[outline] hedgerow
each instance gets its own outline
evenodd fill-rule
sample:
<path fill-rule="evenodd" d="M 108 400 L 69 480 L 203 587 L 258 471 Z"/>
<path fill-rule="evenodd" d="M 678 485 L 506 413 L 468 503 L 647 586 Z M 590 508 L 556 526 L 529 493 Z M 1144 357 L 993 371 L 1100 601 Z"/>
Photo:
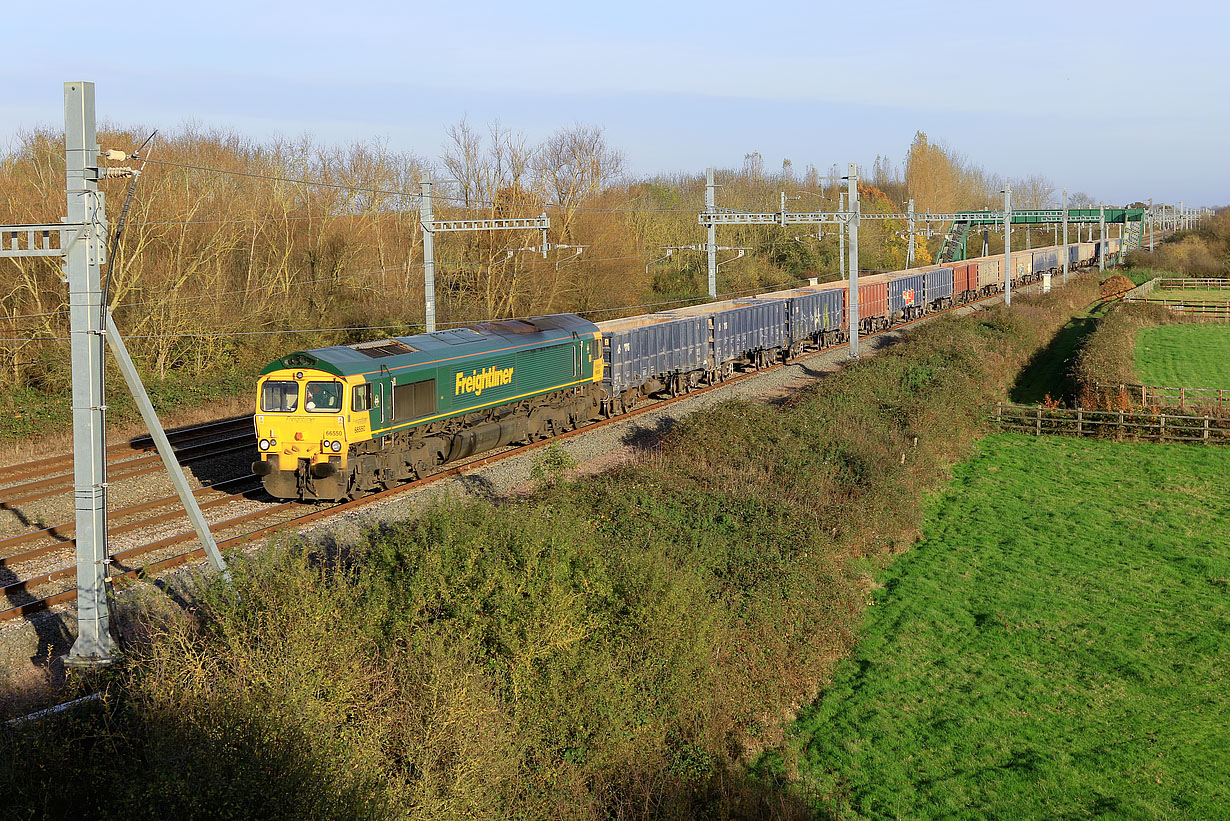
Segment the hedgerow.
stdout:
<path fill-rule="evenodd" d="M 650 456 L 607 474 L 555 485 L 500 504 L 441 502 L 419 517 L 368 530 L 361 543 L 328 550 L 282 545 L 237 563 L 234 588 L 201 591 L 196 612 L 173 618 L 157 607 L 141 611 L 142 631 L 99 710 L 15 732 L 9 750 L 26 750 L 41 767 L 8 754 L 0 792 L 37 814 L 52 814 L 80 799 L 100 815 L 238 815 L 248 801 L 257 815 L 571 818 L 731 816 L 811 817 L 801 798 L 744 776 L 754 754 L 776 743 L 797 707 L 811 700 L 854 641 L 874 570 L 911 545 L 920 525 L 922 493 L 938 486 L 981 431 L 988 404 L 1002 397 L 1019 369 L 1079 309 L 1096 299 L 1097 280 L 1080 276 L 1064 290 L 920 326 L 905 341 L 817 382 L 779 405 L 734 400 L 678 424 Z"/>

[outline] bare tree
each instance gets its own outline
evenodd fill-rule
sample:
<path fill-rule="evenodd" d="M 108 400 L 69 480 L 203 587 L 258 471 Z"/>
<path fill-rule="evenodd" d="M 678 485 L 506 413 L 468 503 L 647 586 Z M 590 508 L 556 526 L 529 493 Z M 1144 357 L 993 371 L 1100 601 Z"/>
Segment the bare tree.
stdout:
<path fill-rule="evenodd" d="M 744 176 L 752 180 L 758 180 L 764 176 L 764 161 L 762 156 L 759 151 L 746 154 L 744 158 L 743 171 Z"/>
<path fill-rule="evenodd" d="M 538 182 L 544 197 L 551 199 L 559 210 L 561 235 L 566 243 L 574 241 L 573 226 L 578 210 L 585 201 L 597 195 L 620 179 L 624 169 L 624 156 L 608 145 L 600 127 L 577 123 L 557 131 L 542 144 L 535 156 L 535 169 Z"/>
<path fill-rule="evenodd" d="M 467 209 L 484 211 L 492 217 L 527 216 L 543 209 L 542 197 L 531 186 L 532 172 L 539 150 L 529 147 L 525 135 L 503 128 L 498 121 L 489 124 L 487 141 L 463 120 L 447 130 L 452 144 L 443 154 L 443 164 L 458 184 L 460 204 Z M 521 237 L 510 237 L 503 231 L 462 236 L 454 241 L 465 250 L 466 263 L 445 271 L 443 278 L 446 289 L 454 292 L 457 302 L 477 305 L 485 318 L 514 313 L 514 306 L 527 300 L 528 278 L 526 257 L 506 252 L 510 239 L 522 246 L 536 238 L 529 232 Z"/>
<path fill-rule="evenodd" d="M 1021 209 L 1039 209 L 1044 208 L 1049 197 L 1050 190 L 1053 186 L 1050 180 L 1044 176 L 1038 174 L 1034 174 L 1012 181 L 1013 207 Z"/>

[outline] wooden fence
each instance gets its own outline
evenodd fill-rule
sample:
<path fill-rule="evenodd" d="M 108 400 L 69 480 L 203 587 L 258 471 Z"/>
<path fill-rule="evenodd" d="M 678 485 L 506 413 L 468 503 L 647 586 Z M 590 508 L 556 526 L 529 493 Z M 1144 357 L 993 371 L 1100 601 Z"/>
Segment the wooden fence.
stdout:
<path fill-rule="evenodd" d="M 1162 413 L 1158 414 L 1026 406 L 997 403 L 992 420 L 1003 429 L 1040 435 L 1053 434 L 1156 441 L 1189 442 L 1230 445 L 1230 419 L 1207 416 L 1192 416 Z"/>
<path fill-rule="evenodd" d="M 1210 410 L 1218 414 L 1230 412 L 1230 389 L 1170 387 L 1133 384 L 1105 385 L 1094 383 L 1094 389 L 1098 394 L 1123 395 L 1133 402 L 1145 407 L 1176 407 L 1181 410 L 1192 409 Z"/>
<path fill-rule="evenodd" d="M 1159 278 L 1155 280 L 1157 290 L 1230 290 L 1230 279 L 1218 278 L 1207 278 L 1203 279 L 1189 278 Z"/>
<path fill-rule="evenodd" d="M 1136 297 L 1124 297 L 1122 302 L 1129 303 L 1154 304 L 1164 306 L 1175 312 L 1217 321 L 1230 321 L 1230 301 L 1224 302 L 1186 302 L 1180 298 Z"/>

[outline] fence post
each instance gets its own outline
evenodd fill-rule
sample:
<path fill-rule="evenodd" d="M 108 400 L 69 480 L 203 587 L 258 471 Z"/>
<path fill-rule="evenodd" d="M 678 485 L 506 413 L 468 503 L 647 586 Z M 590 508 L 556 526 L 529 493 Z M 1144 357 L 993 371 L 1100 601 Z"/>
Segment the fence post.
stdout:
<path fill-rule="evenodd" d="M 1141 403 L 1142 407 L 1147 406 L 1146 391 L 1146 386 L 1141 385 Z"/>
<path fill-rule="evenodd" d="M 1210 417 L 1206 414 L 1203 421 L 1203 443 L 1208 444 L 1210 433 L 1209 425 L 1210 427 Z"/>
<path fill-rule="evenodd" d="M 1180 401 L 1179 406 L 1181 410 L 1185 408 L 1185 388 L 1180 386 L 1179 393 L 1179 397 Z"/>
<path fill-rule="evenodd" d="M 1036 435 L 1039 436 L 1041 435 L 1042 409 L 1040 405 L 1036 412 Z"/>
<path fill-rule="evenodd" d="M 1159 415 L 1159 441 L 1164 440 L 1165 436 L 1165 414 L 1163 413 Z"/>
<path fill-rule="evenodd" d="M 1083 436 L 1083 408 L 1079 405 L 1077 408 L 1077 437 Z"/>

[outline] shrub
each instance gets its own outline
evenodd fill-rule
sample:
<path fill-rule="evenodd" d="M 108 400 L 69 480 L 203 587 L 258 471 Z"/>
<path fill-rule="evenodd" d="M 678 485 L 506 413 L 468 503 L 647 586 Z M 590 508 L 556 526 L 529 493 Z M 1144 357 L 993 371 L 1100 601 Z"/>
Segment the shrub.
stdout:
<path fill-rule="evenodd" d="M 815 383 L 780 406 L 730 401 L 677 424 L 651 456 L 607 474 L 548 488 L 504 504 L 441 502 L 417 517 L 376 528 L 350 553 L 321 555 L 298 547 L 275 549 L 235 566 L 237 598 L 211 591 L 193 617 L 148 620 L 148 639 L 116 681 L 123 710 L 45 725 L 19 738 L 48 769 L 28 764 L 0 787 L 20 805 L 57 795 L 97 808 L 108 785 L 106 811 L 167 815 L 238 814 L 248 793 L 254 814 L 552 818 L 742 816 L 811 817 L 805 802 L 742 777 L 750 757 L 777 742 L 798 705 L 811 699 L 852 644 L 868 595 L 868 572 L 910 546 L 920 525 L 922 494 L 943 481 L 982 429 L 986 404 L 1001 396 L 1017 371 L 1076 311 L 1096 298 L 1097 281 L 1079 276 L 1069 287 L 961 318 L 945 317 L 912 330 L 903 342 Z M 107 748 L 106 758 L 60 754 L 84 736 Z"/>
<path fill-rule="evenodd" d="M 576 466 L 577 462 L 570 452 L 556 442 L 551 442 L 536 454 L 532 460 L 530 475 L 535 484 L 541 488 L 552 488 L 557 486 L 563 479 L 565 473 Z"/>
<path fill-rule="evenodd" d="M 1117 305 L 1098 321 L 1098 326 L 1085 340 L 1074 360 L 1071 373 L 1079 405 L 1088 409 L 1136 410 L 1131 397 L 1120 386 L 1140 383 L 1135 366 L 1135 346 L 1138 333 L 1142 328 L 1193 321 L 1162 306 L 1136 303 Z"/>

